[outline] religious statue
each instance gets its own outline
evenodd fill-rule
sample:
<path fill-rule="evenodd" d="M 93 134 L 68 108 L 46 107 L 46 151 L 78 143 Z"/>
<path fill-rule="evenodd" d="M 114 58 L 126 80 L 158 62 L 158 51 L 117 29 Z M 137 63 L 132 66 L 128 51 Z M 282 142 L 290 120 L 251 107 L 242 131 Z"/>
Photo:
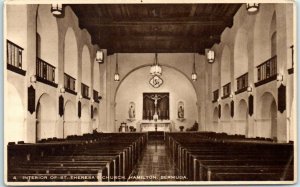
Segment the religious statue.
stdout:
<path fill-rule="evenodd" d="M 132 102 L 130 102 L 130 106 L 128 111 L 129 117 L 129 119 L 134 119 L 135 117 L 135 104 Z"/>
<path fill-rule="evenodd" d="M 178 118 L 180 119 L 184 118 L 184 105 L 182 101 L 180 101 L 178 105 Z"/>

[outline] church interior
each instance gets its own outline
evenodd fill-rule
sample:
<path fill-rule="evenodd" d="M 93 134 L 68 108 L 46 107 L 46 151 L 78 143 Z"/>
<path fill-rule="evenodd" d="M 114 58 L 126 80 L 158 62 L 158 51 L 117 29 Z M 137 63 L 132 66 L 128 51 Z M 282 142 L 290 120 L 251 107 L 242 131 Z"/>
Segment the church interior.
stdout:
<path fill-rule="evenodd" d="M 6 181 L 11 182 L 92 182 L 96 182 L 171 181 L 185 182 L 190 181 L 206 182 L 223 181 L 265 181 L 294 182 L 296 127 L 296 79 L 294 71 L 295 21 L 295 3 L 210 3 L 154 4 L 149 3 L 123 4 L 22 4 L 11 1 L 5 4 L 5 60 L 4 81 L 5 121 Z"/>

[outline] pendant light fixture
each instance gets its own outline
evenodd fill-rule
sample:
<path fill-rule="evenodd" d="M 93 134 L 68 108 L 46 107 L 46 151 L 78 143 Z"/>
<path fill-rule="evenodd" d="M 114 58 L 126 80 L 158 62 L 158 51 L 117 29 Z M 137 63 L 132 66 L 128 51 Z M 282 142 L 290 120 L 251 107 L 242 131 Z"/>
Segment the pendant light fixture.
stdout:
<path fill-rule="evenodd" d="M 208 63 L 212 64 L 214 62 L 215 58 L 215 53 L 212 49 L 208 49 L 206 55 Z M 209 28 L 210 32 L 211 36 L 210 34 L 210 39 L 213 39 L 213 37 L 211 33 L 212 33 L 211 24 L 212 20 L 211 22 L 211 16 L 210 19 L 210 27 Z"/>
<path fill-rule="evenodd" d="M 54 16 L 61 16 L 62 15 L 63 7 L 62 9 L 62 4 L 51 4 L 51 11 Z"/>
<path fill-rule="evenodd" d="M 154 62 L 150 69 L 150 74 L 152 75 L 156 75 L 160 76 L 162 73 L 162 69 L 158 62 L 158 55 L 156 51 L 155 55 Z M 155 46 L 157 52 L 156 42 L 157 38 L 157 28 L 155 28 Z"/>
<path fill-rule="evenodd" d="M 103 63 L 103 57 L 104 55 L 102 50 L 97 50 L 96 55 L 96 62 L 101 63 Z"/>
<path fill-rule="evenodd" d="M 116 53 L 116 65 L 114 77 L 114 81 L 119 81 L 120 79 L 120 77 L 118 71 L 118 53 Z"/>
<path fill-rule="evenodd" d="M 257 12 L 259 8 L 259 3 L 247 3 L 246 6 L 247 11 L 251 13 Z"/>
<path fill-rule="evenodd" d="M 211 65 L 213 63 L 215 58 L 215 54 L 213 50 L 209 49 L 207 52 L 207 56 L 206 54 L 207 58 L 207 60 Z"/>
<path fill-rule="evenodd" d="M 194 57 L 193 68 L 191 77 L 193 81 L 196 81 L 197 79 L 197 75 L 195 65 L 195 54 L 194 52 Z"/>

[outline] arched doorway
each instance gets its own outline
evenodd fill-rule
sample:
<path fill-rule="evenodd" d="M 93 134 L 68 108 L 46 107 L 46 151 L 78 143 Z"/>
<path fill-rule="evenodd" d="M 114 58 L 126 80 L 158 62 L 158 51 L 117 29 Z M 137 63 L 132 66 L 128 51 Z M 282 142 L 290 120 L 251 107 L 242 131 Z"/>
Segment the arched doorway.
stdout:
<path fill-rule="evenodd" d="M 214 108 L 213 117 L 213 127 L 212 131 L 218 132 L 218 107 L 216 107 Z"/>
<path fill-rule="evenodd" d="M 222 130 L 223 128 L 222 132 L 224 132 L 228 134 L 232 134 L 231 124 L 230 119 L 230 109 L 229 104 L 225 104 L 225 107 L 224 105 L 222 116 L 223 116 L 222 123 Z"/>
<path fill-rule="evenodd" d="M 82 108 L 81 123 L 81 135 L 87 133 L 91 133 L 92 131 L 92 127 L 89 113 L 89 109 L 88 106 L 83 106 Z"/>
<path fill-rule="evenodd" d="M 236 134 L 247 135 L 248 129 L 248 113 L 247 104 L 245 100 L 243 98 L 239 103 L 238 105 L 236 117 L 236 125 L 235 123 L 236 129 Z"/>
<path fill-rule="evenodd" d="M 76 113 L 75 104 L 70 101 L 66 102 L 64 110 L 64 115 L 63 132 L 63 138 L 65 138 L 70 135 L 77 135 L 78 133 L 78 123 Z"/>
<path fill-rule="evenodd" d="M 25 118 L 24 109 L 25 109 L 23 103 L 22 104 L 22 99 L 16 88 L 11 84 L 7 82 L 6 92 L 7 94 L 5 100 L 5 106 L 6 104 L 5 111 L 6 120 L 5 127 L 5 139 L 6 143 L 9 142 L 25 141 L 25 133 L 24 122 Z"/>
<path fill-rule="evenodd" d="M 36 141 L 56 136 L 56 113 L 54 101 L 48 94 L 43 94 L 39 99 L 37 104 L 36 111 Z"/>
<path fill-rule="evenodd" d="M 275 100 L 273 100 L 272 105 L 271 103 L 270 109 L 271 125 L 271 137 L 273 140 L 277 140 L 277 108 Z"/>
<path fill-rule="evenodd" d="M 255 130 L 256 137 L 257 136 L 261 137 L 277 139 L 277 106 L 276 101 L 274 97 L 271 93 L 267 92 L 265 92 L 260 98 L 258 102 L 260 103 L 260 111 L 259 109 L 260 114 L 258 114 L 259 118 L 256 123 L 257 128 Z"/>

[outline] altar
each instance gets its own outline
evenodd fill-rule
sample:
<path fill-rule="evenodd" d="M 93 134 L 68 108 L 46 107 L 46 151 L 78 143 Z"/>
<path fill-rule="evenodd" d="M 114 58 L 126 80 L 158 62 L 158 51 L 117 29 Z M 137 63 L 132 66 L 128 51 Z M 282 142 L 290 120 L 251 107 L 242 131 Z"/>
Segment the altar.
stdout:
<path fill-rule="evenodd" d="M 152 120 L 141 120 L 139 124 L 140 127 L 139 128 L 140 132 L 157 131 L 161 131 L 168 132 L 172 131 L 172 122 L 169 120 L 160 120 L 156 121 Z"/>

